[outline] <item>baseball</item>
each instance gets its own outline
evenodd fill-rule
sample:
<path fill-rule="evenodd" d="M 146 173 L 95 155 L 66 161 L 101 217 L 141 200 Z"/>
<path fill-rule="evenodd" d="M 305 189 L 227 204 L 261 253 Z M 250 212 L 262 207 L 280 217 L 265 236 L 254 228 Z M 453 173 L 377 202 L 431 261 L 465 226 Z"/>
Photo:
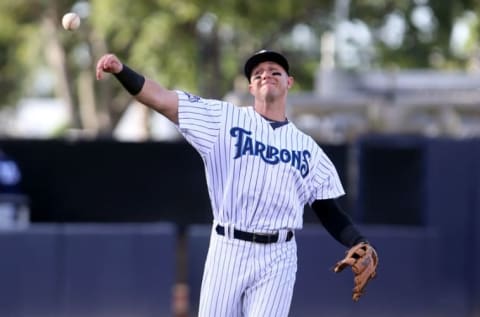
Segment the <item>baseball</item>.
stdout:
<path fill-rule="evenodd" d="M 62 19 L 62 25 L 65 30 L 73 31 L 74 30 L 78 29 L 78 28 L 80 25 L 80 18 L 78 14 L 70 12 L 65 14 Z"/>

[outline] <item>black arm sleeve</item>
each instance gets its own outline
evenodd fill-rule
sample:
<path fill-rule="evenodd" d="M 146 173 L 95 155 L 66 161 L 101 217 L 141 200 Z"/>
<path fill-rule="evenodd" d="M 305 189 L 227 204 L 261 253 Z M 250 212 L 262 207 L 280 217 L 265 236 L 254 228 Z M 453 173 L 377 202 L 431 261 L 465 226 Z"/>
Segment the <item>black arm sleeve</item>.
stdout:
<path fill-rule="evenodd" d="M 350 217 L 344 212 L 335 199 L 327 199 L 325 200 L 317 200 L 312 203 L 312 208 L 325 228 L 337 241 L 346 246 L 350 247 L 361 242 L 368 242 L 367 240 L 355 227 Z"/>

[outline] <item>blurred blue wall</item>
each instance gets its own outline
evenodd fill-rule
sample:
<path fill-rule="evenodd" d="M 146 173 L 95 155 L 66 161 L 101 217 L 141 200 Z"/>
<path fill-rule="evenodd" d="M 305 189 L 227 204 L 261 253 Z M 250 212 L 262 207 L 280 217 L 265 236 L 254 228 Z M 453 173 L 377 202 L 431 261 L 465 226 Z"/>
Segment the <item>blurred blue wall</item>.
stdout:
<path fill-rule="evenodd" d="M 171 295 L 176 278 L 176 228 L 171 224 L 123 225 L 77 224 L 75 225 L 36 225 L 26 230 L 0 230 L 0 316 L 23 317 L 126 316 L 171 316 Z"/>
<path fill-rule="evenodd" d="M 210 230 L 211 217 L 200 158 L 186 143 L 172 144 L 155 143 L 131 144 L 103 141 L 93 144 L 86 142 L 80 143 L 2 140 L 0 147 L 18 162 L 24 174 L 24 189 L 32 200 L 32 226 L 27 230 L 0 230 L 0 316 L 106 316 L 169 316 L 171 312 L 171 290 L 178 277 L 178 237 L 186 237 L 187 280 L 190 286 L 191 313 L 195 315 Z M 316 316 L 320 315 L 359 316 L 480 317 L 480 140 L 433 139 L 401 136 L 366 136 L 354 144 L 341 147 L 325 146 L 326 153 L 330 152 L 349 194 L 341 202 L 374 244 L 380 253 L 379 275 L 369 286 L 365 297 L 358 303 L 351 303 L 352 277 L 350 273 L 332 274 L 331 267 L 346 251 L 319 226 L 307 207 L 305 229 L 296 233 L 299 253 L 299 268 L 291 316 Z M 353 173 L 359 177 L 349 179 Z"/>

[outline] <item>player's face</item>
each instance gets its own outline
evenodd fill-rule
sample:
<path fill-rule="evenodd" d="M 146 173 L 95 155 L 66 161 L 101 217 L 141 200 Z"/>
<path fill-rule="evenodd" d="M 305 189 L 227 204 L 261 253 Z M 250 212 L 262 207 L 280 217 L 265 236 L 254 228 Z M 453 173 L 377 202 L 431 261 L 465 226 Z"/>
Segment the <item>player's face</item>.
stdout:
<path fill-rule="evenodd" d="M 256 97 L 268 99 L 286 95 L 286 93 L 293 83 L 293 78 L 289 76 L 281 66 L 273 62 L 268 62 L 268 61 L 259 64 L 253 69 L 249 86 L 251 94 Z"/>

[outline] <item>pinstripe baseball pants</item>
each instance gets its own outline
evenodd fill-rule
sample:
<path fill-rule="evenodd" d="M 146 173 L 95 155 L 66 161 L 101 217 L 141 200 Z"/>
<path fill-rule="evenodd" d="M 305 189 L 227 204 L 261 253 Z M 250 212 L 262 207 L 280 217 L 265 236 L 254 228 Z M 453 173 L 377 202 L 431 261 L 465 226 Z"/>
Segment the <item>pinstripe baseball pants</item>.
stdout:
<path fill-rule="evenodd" d="M 295 238 L 288 242 L 282 242 L 263 244 L 238 240 L 228 235 L 222 236 L 212 230 L 209 249 L 205 265 L 200 297 L 199 317 L 233 317 L 248 316 L 277 317 L 288 316 L 293 292 L 297 267 L 297 251 Z"/>

